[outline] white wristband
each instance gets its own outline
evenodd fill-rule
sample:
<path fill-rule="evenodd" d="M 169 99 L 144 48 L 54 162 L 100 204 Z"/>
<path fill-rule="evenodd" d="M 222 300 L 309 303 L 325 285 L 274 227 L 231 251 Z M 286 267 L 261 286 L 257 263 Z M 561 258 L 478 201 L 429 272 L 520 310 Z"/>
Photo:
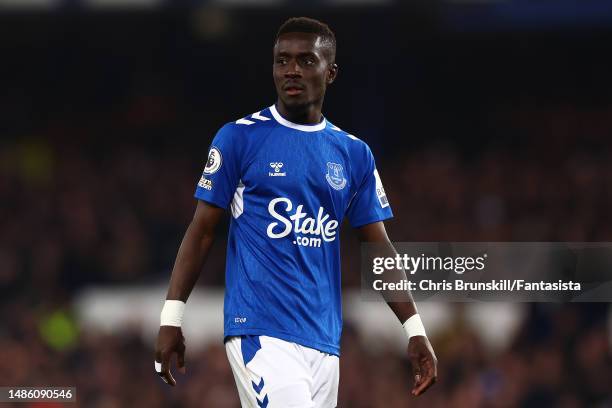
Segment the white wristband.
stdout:
<path fill-rule="evenodd" d="M 426 337 L 425 329 L 420 318 L 419 314 L 414 314 L 402 325 L 409 339 L 415 336 L 422 336 Z"/>
<path fill-rule="evenodd" d="M 177 300 L 166 300 L 160 316 L 160 326 L 170 326 L 181 327 L 185 307 L 185 303 L 181 301 Z"/>

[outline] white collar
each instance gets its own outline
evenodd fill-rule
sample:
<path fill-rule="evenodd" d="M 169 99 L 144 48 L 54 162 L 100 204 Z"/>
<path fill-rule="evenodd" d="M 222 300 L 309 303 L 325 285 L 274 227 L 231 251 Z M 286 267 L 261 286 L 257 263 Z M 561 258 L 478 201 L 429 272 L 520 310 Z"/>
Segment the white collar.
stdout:
<path fill-rule="evenodd" d="M 315 125 L 309 125 L 297 124 L 289 121 L 282 117 L 273 104 L 269 109 L 272 115 L 277 122 L 282 125 L 290 128 L 302 131 L 308 132 L 312 132 L 319 131 L 325 129 L 327 124 L 325 118 L 319 123 Z"/>

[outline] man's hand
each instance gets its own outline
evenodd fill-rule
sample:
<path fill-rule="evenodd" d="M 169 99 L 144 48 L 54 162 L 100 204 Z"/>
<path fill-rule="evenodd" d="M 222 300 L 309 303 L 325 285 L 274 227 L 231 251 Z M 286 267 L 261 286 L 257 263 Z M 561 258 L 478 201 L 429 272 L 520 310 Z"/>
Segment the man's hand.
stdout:
<path fill-rule="evenodd" d="M 415 336 L 410 338 L 407 351 L 409 360 L 411 362 L 415 383 L 411 392 L 413 396 L 418 396 L 422 394 L 437 381 L 437 359 L 430 343 L 426 336 Z"/>
<path fill-rule="evenodd" d="M 177 353 L 177 367 L 182 374 L 185 374 L 185 349 L 184 338 L 180 327 L 168 326 L 160 326 L 155 353 L 155 363 L 161 363 L 161 371 L 156 369 L 160 377 L 168 384 L 172 386 L 176 386 L 176 381 L 170 371 L 170 364 L 173 354 Z"/>

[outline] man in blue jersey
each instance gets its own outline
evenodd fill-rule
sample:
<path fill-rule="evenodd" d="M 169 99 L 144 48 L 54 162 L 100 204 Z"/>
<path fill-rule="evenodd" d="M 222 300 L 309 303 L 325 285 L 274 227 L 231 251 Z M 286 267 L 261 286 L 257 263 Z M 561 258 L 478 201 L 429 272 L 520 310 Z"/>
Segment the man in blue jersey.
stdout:
<path fill-rule="evenodd" d="M 365 143 L 330 123 L 321 113 L 325 91 L 339 72 L 335 60 L 335 36 L 325 24 L 308 18 L 291 18 L 280 27 L 274 47 L 273 75 L 278 97 L 274 105 L 223 126 L 213 140 L 205 167 L 196 189 L 197 208 L 179 249 L 162 314 L 155 359 L 156 372 L 171 386 L 176 383 L 170 372 L 170 358 L 177 352 L 177 366 L 184 371 L 184 341 L 180 327 L 185 304 L 212 245 L 215 228 L 227 208 L 231 211 L 227 256 L 224 326 L 225 345 L 243 407 L 336 407 L 338 390 L 340 343 L 342 325 L 339 227 L 346 215 L 362 241 L 381 243 L 389 254 L 395 253 L 381 221 L 393 217 L 371 151 Z M 436 381 L 436 359 L 414 304 L 410 302 L 387 302 L 407 331 L 409 339 L 408 353 L 415 377 L 413 395 L 420 395 Z"/>

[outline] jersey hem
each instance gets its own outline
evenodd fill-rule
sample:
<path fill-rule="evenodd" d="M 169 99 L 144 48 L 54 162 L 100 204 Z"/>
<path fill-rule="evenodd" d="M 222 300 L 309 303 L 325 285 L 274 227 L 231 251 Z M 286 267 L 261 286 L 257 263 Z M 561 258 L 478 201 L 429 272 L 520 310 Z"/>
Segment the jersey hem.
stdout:
<path fill-rule="evenodd" d="M 321 343 L 308 340 L 293 335 L 278 331 L 266 329 L 231 329 L 225 331 L 224 342 L 227 341 L 227 338 L 232 336 L 249 335 L 257 335 L 262 336 L 262 335 L 276 338 L 287 341 L 296 343 L 306 347 L 312 348 L 319 351 L 340 357 L 340 347 L 325 343 Z"/>

